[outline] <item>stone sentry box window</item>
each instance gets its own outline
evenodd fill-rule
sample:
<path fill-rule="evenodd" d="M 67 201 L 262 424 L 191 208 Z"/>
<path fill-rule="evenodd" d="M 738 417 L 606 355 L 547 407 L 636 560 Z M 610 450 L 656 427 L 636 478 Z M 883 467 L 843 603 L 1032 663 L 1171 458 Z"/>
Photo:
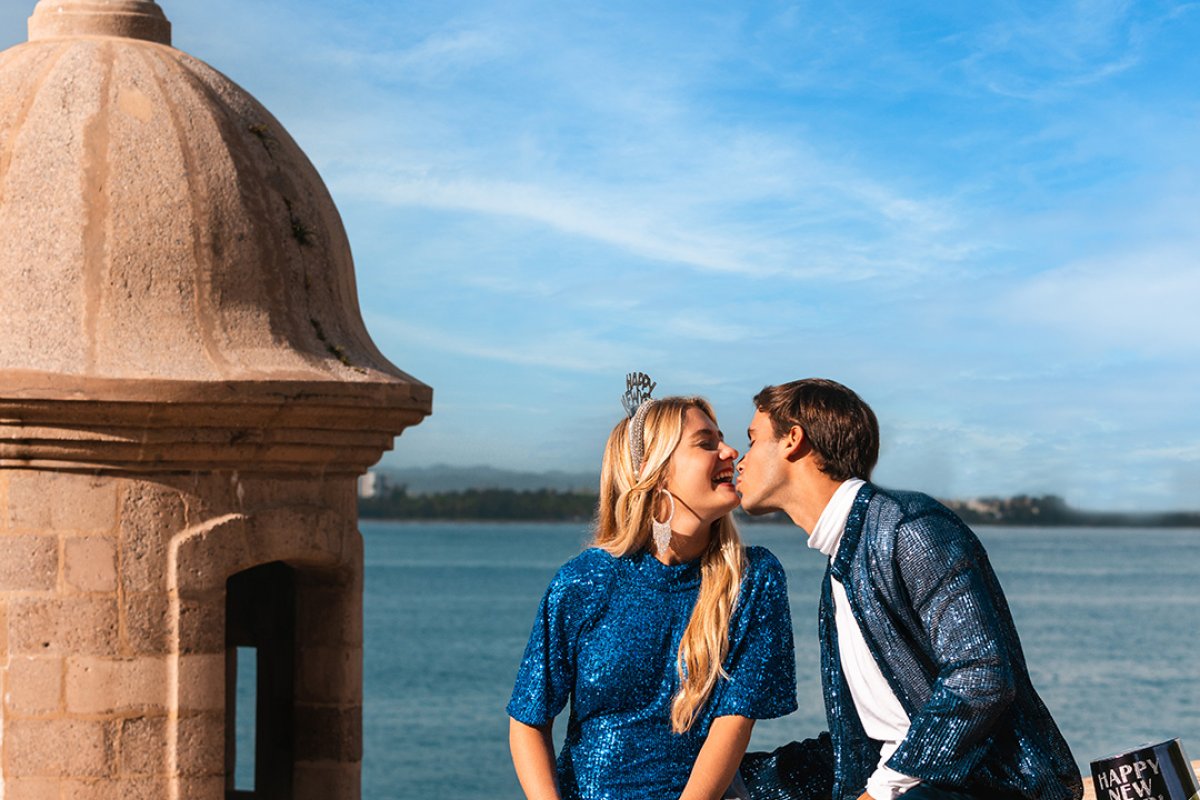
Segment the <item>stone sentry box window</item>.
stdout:
<path fill-rule="evenodd" d="M 226 715 L 225 735 L 226 797 L 230 800 L 291 800 L 295 749 L 294 735 L 296 582 L 294 570 L 281 562 L 274 562 L 239 572 L 228 579 L 226 593 Z M 239 696 L 253 698 L 255 724 L 251 743 L 254 766 L 252 788 L 235 785 L 239 749 L 236 728 Z M 249 655 L 255 659 L 255 687 L 238 687 L 239 649 L 243 658 Z"/>

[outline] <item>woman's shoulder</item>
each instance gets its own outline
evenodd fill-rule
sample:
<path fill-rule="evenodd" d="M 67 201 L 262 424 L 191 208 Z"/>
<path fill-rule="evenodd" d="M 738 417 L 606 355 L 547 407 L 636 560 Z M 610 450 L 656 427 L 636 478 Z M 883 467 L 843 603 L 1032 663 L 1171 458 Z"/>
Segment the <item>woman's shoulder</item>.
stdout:
<path fill-rule="evenodd" d="M 560 567 L 550 584 L 549 590 L 552 594 L 565 592 L 589 594 L 597 589 L 608 587 L 616 576 L 619 566 L 618 559 L 602 549 L 595 547 L 589 547 L 568 561 Z"/>
<path fill-rule="evenodd" d="M 783 568 L 777 557 L 767 548 L 760 546 L 746 546 L 745 551 L 745 557 L 744 581 L 749 587 L 774 582 L 782 582 L 786 584 L 786 576 Z"/>
<path fill-rule="evenodd" d="M 783 568 L 777 557 L 768 549 L 762 546 L 752 545 L 745 548 L 747 572 L 783 572 Z"/>

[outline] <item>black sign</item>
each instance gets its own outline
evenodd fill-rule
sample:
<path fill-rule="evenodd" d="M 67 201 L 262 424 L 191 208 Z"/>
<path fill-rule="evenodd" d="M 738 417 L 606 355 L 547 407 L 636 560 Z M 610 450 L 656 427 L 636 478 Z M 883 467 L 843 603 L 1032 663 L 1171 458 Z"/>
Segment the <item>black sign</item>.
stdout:
<path fill-rule="evenodd" d="M 1149 744 L 1121 753 L 1091 762 L 1091 769 L 1097 800 L 1200 800 L 1200 787 L 1178 738 L 1157 744 Z"/>

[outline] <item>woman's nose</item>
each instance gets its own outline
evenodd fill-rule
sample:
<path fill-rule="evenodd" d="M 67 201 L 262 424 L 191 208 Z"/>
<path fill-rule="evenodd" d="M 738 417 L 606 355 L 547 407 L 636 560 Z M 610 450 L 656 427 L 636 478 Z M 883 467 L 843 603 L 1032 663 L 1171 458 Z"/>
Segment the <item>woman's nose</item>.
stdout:
<path fill-rule="evenodd" d="M 728 444 L 722 443 L 723 451 L 721 455 L 722 460 L 735 460 L 740 456 L 737 450 Z"/>

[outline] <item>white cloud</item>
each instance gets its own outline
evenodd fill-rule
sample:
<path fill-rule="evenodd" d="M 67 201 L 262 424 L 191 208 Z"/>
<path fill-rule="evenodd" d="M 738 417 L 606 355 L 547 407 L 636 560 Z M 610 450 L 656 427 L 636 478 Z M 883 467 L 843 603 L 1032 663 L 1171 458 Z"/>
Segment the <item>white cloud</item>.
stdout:
<path fill-rule="evenodd" d="M 1071 4 L 1034 4 L 1029 11 L 1008 15 L 967 40 L 974 51 L 961 64 L 969 77 L 997 94 L 1035 101 L 1055 99 L 1074 90 L 1092 86 L 1138 67 L 1156 30 L 1196 7 L 1196 3 L 1139 4 L 1121 0 L 1078 0 Z"/>
<path fill-rule="evenodd" d="M 662 357 L 651 349 L 597 339 L 580 330 L 557 330 L 553 336 L 522 336 L 507 333 L 502 335 L 481 332 L 471 335 L 464 327 L 435 328 L 425 324 L 412 324 L 398 319 L 375 314 L 366 314 L 368 328 L 382 340 L 401 342 L 408 348 L 417 347 L 427 350 L 515 365 L 606 375 L 621 374 L 631 359 L 646 362 Z"/>
<path fill-rule="evenodd" d="M 381 42 L 373 42 L 377 49 L 365 50 L 357 47 L 327 46 L 314 53 L 315 57 L 343 69 L 374 76 L 375 80 L 391 83 L 413 83 L 436 84 L 455 79 L 465 70 L 479 68 L 509 53 L 509 45 L 493 32 L 476 29 L 451 28 L 432 32 L 414 45 L 393 49 L 378 49 Z"/>
<path fill-rule="evenodd" d="M 1086 348 L 1102 350 L 1114 349 L 1151 356 L 1194 354 L 1200 351 L 1200 316 L 1197 312 L 1197 300 L 1200 296 L 1200 250 L 1194 247 L 1139 251 L 1070 265 L 1034 276 L 1005 299 L 1004 307 L 1013 318 L 1063 333 Z"/>

